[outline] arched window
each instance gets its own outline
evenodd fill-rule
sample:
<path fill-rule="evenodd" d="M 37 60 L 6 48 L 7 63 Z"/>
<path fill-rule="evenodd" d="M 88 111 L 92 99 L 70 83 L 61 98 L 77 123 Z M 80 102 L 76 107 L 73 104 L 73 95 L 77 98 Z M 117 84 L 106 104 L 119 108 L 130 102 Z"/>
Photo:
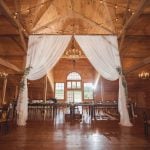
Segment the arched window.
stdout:
<path fill-rule="evenodd" d="M 68 80 L 81 80 L 81 77 L 79 73 L 75 72 L 72 72 L 68 74 L 67 79 Z"/>
<path fill-rule="evenodd" d="M 77 102 L 81 102 L 82 100 L 82 96 L 81 81 L 81 77 L 79 73 L 75 72 L 72 72 L 68 74 L 67 79 L 67 101 L 70 102 L 74 102 L 72 103 Z"/>
<path fill-rule="evenodd" d="M 81 87 L 81 77 L 79 73 L 76 72 L 72 72 L 68 74 L 67 79 L 67 88 L 70 89 L 80 89 Z"/>

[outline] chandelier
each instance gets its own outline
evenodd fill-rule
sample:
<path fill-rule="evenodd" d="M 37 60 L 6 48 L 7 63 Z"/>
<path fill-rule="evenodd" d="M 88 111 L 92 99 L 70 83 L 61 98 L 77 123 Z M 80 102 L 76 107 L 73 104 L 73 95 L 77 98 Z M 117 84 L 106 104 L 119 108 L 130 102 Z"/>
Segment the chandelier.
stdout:
<path fill-rule="evenodd" d="M 4 72 L 0 72 L 0 77 L 3 78 L 7 77 L 8 75 L 8 74 Z"/>
<path fill-rule="evenodd" d="M 71 44 L 71 48 L 69 49 L 65 52 L 65 56 L 72 59 L 77 59 L 81 57 L 82 55 L 82 54 L 81 50 L 75 47 L 75 40 L 73 35 L 72 43 Z"/>
<path fill-rule="evenodd" d="M 142 79 L 149 79 L 150 78 L 150 74 L 148 72 L 142 71 L 144 72 L 139 73 L 138 77 Z"/>

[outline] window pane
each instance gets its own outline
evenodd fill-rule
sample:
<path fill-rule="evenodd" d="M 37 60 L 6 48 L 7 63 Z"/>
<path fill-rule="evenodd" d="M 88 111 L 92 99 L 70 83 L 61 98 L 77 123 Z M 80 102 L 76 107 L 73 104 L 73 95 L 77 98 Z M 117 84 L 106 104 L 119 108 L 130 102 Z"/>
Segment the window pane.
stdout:
<path fill-rule="evenodd" d="M 71 82 L 67 82 L 67 88 L 71 88 Z"/>
<path fill-rule="evenodd" d="M 55 86 L 55 98 L 58 99 L 64 99 L 64 83 L 56 83 Z"/>
<path fill-rule="evenodd" d="M 67 101 L 69 102 L 73 102 L 73 91 L 67 91 Z"/>
<path fill-rule="evenodd" d="M 72 82 L 72 88 L 76 88 L 76 82 Z"/>
<path fill-rule="evenodd" d="M 93 99 L 93 84 L 91 83 L 84 83 L 84 99 Z"/>
<path fill-rule="evenodd" d="M 81 88 L 81 82 L 77 82 L 77 88 Z"/>

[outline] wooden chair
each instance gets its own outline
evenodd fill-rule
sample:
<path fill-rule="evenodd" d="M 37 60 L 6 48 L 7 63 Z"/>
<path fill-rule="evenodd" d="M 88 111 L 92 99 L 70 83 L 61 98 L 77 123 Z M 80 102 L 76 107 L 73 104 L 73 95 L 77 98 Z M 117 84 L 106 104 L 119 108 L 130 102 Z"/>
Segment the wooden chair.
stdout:
<path fill-rule="evenodd" d="M 10 105 L 7 105 L 3 106 L 3 107 L 0 119 L 0 126 L 1 132 L 2 134 L 6 134 L 9 130 L 10 124 L 9 125 L 10 121 L 10 117 L 11 107 Z"/>
<path fill-rule="evenodd" d="M 150 118 L 148 118 L 148 114 L 147 116 L 146 112 L 143 113 L 144 125 L 144 130 L 145 136 L 148 136 L 150 125 Z"/>

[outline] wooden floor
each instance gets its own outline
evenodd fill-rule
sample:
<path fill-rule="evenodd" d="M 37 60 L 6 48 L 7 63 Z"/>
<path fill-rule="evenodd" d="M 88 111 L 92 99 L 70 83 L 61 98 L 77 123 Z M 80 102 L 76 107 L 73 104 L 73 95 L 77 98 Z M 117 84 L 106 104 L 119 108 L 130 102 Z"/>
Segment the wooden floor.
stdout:
<path fill-rule="evenodd" d="M 142 122 L 133 120 L 134 127 L 124 127 L 119 125 L 117 120 L 102 120 L 87 122 L 84 120 L 65 121 L 56 117 L 54 120 L 48 121 L 29 121 L 26 127 L 11 127 L 10 132 L 6 135 L 0 135 L 0 150 L 131 150 L 150 150 L 150 134 L 148 138 L 144 136 L 143 126 Z"/>

